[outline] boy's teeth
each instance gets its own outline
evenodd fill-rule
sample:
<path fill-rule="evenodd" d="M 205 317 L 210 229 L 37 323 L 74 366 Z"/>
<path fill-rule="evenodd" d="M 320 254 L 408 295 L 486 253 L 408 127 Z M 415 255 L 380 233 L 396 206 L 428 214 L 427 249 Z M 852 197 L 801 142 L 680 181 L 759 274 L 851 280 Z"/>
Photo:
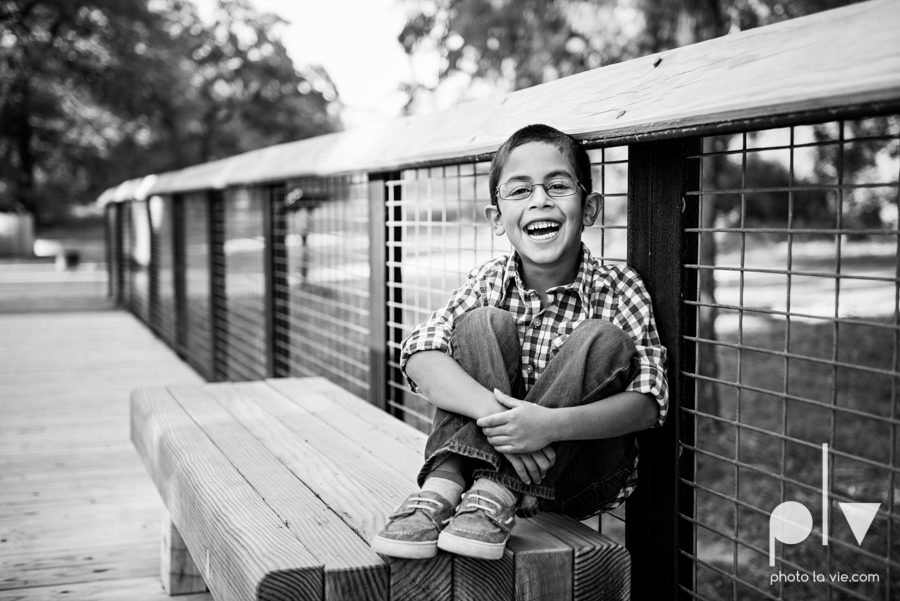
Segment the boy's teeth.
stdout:
<path fill-rule="evenodd" d="M 537 222 L 534 222 L 525 227 L 526 231 L 531 238 L 537 240 L 546 240 L 555 237 L 558 233 L 560 226 L 559 222 L 549 221 L 541 221 Z"/>

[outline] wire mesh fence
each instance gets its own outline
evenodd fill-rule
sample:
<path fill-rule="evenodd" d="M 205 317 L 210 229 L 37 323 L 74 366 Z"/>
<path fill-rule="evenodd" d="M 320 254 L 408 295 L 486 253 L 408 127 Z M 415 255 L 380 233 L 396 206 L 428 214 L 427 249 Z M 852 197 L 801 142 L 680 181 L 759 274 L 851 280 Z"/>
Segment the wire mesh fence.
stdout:
<path fill-rule="evenodd" d="M 306 178 L 290 182 L 281 195 L 286 208 L 282 232 L 275 230 L 275 238 L 284 240 L 284 257 L 275 259 L 276 270 L 283 269 L 285 276 L 275 287 L 276 316 L 284 322 L 276 328 L 276 357 L 285 362 L 283 375 L 323 376 L 363 398 L 369 397 L 368 339 L 369 335 L 369 298 L 368 181 L 365 174 L 330 178 Z"/>
<path fill-rule="evenodd" d="M 693 322 L 672 326 L 690 357 L 683 372 L 669 374 L 691 398 L 672 401 L 681 422 L 679 448 L 692 467 L 680 479 L 681 518 L 682 594 L 696 599 L 893 599 L 900 590 L 900 521 L 898 517 L 900 434 L 897 393 L 900 352 L 898 185 L 900 178 L 900 118 L 892 116 L 712 136 L 699 141 L 685 171 L 700 176 L 683 190 L 684 211 L 699 221 L 675 232 L 692 255 L 680 263 L 683 280 L 693 285 L 681 295 L 655 296 L 656 309 L 680 305 Z M 494 237 L 482 214 L 489 201 L 487 162 L 471 161 L 436 167 L 410 169 L 374 180 L 367 174 L 297 179 L 279 183 L 191 193 L 119 205 L 121 262 L 120 301 L 175 342 L 182 355 L 209 379 L 246 380 L 273 376 L 324 376 L 365 399 L 385 393 L 387 410 L 427 433 L 434 410 L 427 400 L 409 392 L 398 365 L 400 342 L 446 300 L 473 267 L 511 250 L 504 238 Z M 654 179 L 631 146 L 591 148 L 594 190 L 604 195 L 604 211 L 582 238 L 603 262 L 625 262 L 639 242 L 629 235 L 629 181 Z M 769 568 L 769 515 L 783 501 L 802 502 L 816 518 L 812 535 L 803 544 L 775 544 L 775 567 Z M 840 503 L 880 503 L 870 527 L 860 544 Z M 373 376 L 371 343 L 385 329 L 385 381 Z M 603 520 L 603 531 L 625 542 L 624 505 Z M 774 574 L 826 574 L 827 582 L 771 581 Z M 875 582 L 841 582 L 841 575 L 875 575 Z M 821 444 L 828 444 L 827 480 L 822 485 Z M 385 249 L 371 248 L 371 236 L 383 227 Z M 643 275 L 648 286 L 658 286 L 667 275 Z M 382 186 L 383 199 L 373 200 L 372 185 Z M 385 306 L 372 294 L 383 284 Z M 632 207 L 647 200 L 631 191 Z M 650 541 L 631 541 L 632 553 Z"/>
<path fill-rule="evenodd" d="M 224 367 L 224 379 L 236 381 L 261 379 L 267 377 L 267 353 L 265 283 L 265 268 L 264 203 L 269 201 L 266 188 L 245 188 L 226 189 L 224 196 L 224 235 L 223 240 L 225 275 L 225 303 L 224 320 L 228 322 L 226 340 L 222 350 L 225 356 Z"/>
<path fill-rule="evenodd" d="M 150 225 L 152 229 L 151 252 L 151 322 L 158 335 L 172 347 L 177 346 L 177 329 L 175 309 L 175 240 L 174 231 L 175 225 L 173 200 L 171 196 L 153 196 L 148 202 Z"/>
<path fill-rule="evenodd" d="M 693 597 L 703 599 L 760 599 L 894 599 L 900 590 L 900 523 L 895 509 L 899 494 L 897 397 L 900 281 L 898 277 L 898 177 L 900 173 L 900 118 L 893 116 L 742 133 L 703 139 L 703 153 L 688 159 L 699 162 L 702 175 L 699 189 L 687 191 L 686 202 L 699 204 L 701 227 L 684 231 L 700 245 L 698 262 L 683 267 L 697 274 L 698 290 L 686 303 L 698 309 L 697 336 L 686 337 L 696 348 L 696 370 L 683 375 L 696 381 L 696 409 L 682 409 L 695 424 L 695 440 L 682 440 L 683 449 L 693 454 L 695 479 L 681 484 L 692 489 L 695 501 L 692 516 L 682 516 L 693 526 L 693 573 Z M 816 517 L 812 535 L 804 543 L 775 545 L 775 567 L 769 568 L 770 513 L 785 500 L 802 503 Z M 856 510 L 840 503 L 880 503 L 865 538 L 860 543 L 849 525 Z M 841 582 L 839 574 L 869 576 L 870 582 Z M 824 484 L 821 456 L 823 442 L 829 446 Z M 805 575 L 809 582 L 792 582 L 777 574 Z M 826 582 L 814 582 L 814 573 L 825 575 Z"/>
<path fill-rule="evenodd" d="M 130 270 L 130 283 L 129 298 L 131 311 L 146 323 L 150 324 L 150 273 L 151 251 L 151 231 L 146 201 L 136 201 L 130 204 L 129 219 L 128 255 Z"/>
<path fill-rule="evenodd" d="M 183 267 L 181 271 L 183 296 L 183 302 L 179 304 L 183 309 L 179 329 L 183 331 L 181 351 L 186 360 L 200 373 L 209 380 L 214 379 L 212 344 L 213 323 L 210 318 L 212 311 L 210 289 L 211 291 L 210 220 L 207 195 L 203 193 L 189 193 L 180 198 L 183 208 L 182 247 Z"/>

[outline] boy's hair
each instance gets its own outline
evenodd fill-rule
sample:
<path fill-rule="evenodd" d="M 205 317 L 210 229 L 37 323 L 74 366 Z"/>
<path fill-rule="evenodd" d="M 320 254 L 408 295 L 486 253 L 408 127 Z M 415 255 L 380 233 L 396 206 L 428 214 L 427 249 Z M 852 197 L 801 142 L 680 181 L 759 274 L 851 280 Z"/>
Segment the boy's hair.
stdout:
<path fill-rule="evenodd" d="M 558 149 L 570 162 L 574 168 L 576 180 L 590 193 L 592 189 L 592 181 L 590 160 L 584 147 L 570 136 L 552 127 L 542 124 L 533 124 L 522 128 L 511 135 L 498 150 L 492 159 L 489 181 L 491 204 L 498 205 L 497 189 L 501 173 L 509 158 L 510 153 L 517 147 L 534 142 L 541 142 L 549 144 Z"/>

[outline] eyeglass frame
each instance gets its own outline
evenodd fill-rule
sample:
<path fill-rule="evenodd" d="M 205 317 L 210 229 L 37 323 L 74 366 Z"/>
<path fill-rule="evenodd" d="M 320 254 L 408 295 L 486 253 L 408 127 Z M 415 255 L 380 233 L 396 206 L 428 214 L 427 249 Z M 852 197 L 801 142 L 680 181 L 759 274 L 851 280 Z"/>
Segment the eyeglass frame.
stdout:
<path fill-rule="evenodd" d="M 528 196 L 518 199 L 503 198 L 500 193 L 500 188 L 505 185 L 517 180 L 510 180 L 498 185 L 494 191 L 498 199 L 506 200 L 516 202 L 527 200 L 533 195 L 535 187 L 540 186 L 548 197 L 555 198 L 564 198 L 572 195 L 576 193 L 578 188 L 571 194 L 559 195 L 553 196 L 546 187 L 546 184 L 554 181 L 565 180 L 569 180 L 573 182 L 586 193 L 591 194 L 577 179 L 562 175 L 548 179 L 543 182 L 535 183 L 525 181 L 521 181 L 522 184 L 530 185 L 530 190 Z"/>

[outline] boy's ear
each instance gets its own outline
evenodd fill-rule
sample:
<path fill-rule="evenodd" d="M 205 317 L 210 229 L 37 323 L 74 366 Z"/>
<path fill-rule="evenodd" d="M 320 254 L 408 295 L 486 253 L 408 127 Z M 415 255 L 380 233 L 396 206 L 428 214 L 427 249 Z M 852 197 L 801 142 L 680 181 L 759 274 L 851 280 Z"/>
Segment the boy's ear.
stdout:
<path fill-rule="evenodd" d="M 505 229 L 503 225 L 501 214 L 499 209 L 495 204 L 490 204 L 485 207 L 484 212 L 486 218 L 490 223 L 495 235 L 500 236 L 505 233 Z"/>
<path fill-rule="evenodd" d="M 590 193 L 585 199 L 583 209 L 583 226 L 586 227 L 593 225 L 602 210 L 603 204 L 603 196 L 598 193 Z"/>

